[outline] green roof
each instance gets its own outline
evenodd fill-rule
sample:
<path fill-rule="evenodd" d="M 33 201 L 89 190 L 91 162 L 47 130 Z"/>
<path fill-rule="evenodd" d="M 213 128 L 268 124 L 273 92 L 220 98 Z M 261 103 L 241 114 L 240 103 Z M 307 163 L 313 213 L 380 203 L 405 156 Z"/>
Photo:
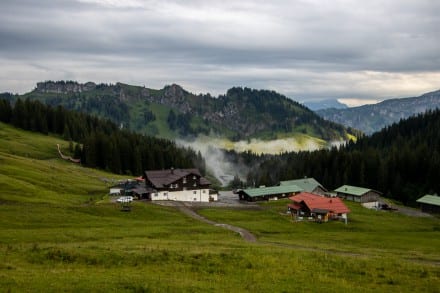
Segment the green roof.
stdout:
<path fill-rule="evenodd" d="M 375 190 L 360 187 L 345 185 L 342 186 L 335 190 L 336 192 L 348 194 L 356 196 L 361 196 L 366 193 Z"/>
<path fill-rule="evenodd" d="M 248 195 L 248 196 L 253 197 L 272 195 L 284 194 L 303 191 L 303 189 L 295 185 L 290 185 L 286 186 L 282 186 L 264 187 L 259 188 L 247 189 L 246 189 L 242 191 Z"/>
<path fill-rule="evenodd" d="M 291 185 L 295 185 L 301 188 L 305 191 L 308 192 L 312 192 L 318 187 L 325 189 L 320 183 L 313 178 L 305 178 L 301 179 L 291 180 L 285 181 L 281 181 L 280 184 L 282 186 Z"/>
<path fill-rule="evenodd" d="M 418 199 L 416 202 L 433 205 L 440 206 L 440 197 L 435 195 L 430 195 L 428 194 Z"/>

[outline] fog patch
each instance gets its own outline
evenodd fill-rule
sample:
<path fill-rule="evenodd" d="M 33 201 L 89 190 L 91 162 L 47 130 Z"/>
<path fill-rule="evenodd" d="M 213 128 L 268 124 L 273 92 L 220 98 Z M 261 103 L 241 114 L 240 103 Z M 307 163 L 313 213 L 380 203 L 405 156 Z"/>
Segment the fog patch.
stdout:
<path fill-rule="evenodd" d="M 249 141 L 240 141 L 233 143 L 233 149 L 238 152 L 250 151 L 257 154 L 278 154 L 286 152 L 311 151 L 320 149 L 326 144 L 318 140 L 310 139 L 283 138 L 285 139 L 279 139 L 267 141 L 263 140 L 256 139 L 252 139 Z"/>
<path fill-rule="evenodd" d="M 325 141 L 304 135 L 299 135 L 298 137 L 294 137 L 266 141 L 268 140 L 253 139 L 234 142 L 227 139 L 210 136 L 200 136 L 195 139 L 187 140 L 176 140 L 177 144 L 199 151 L 205 160 L 207 170 L 217 178 L 223 186 L 227 185 L 233 180 L 234 176 L 238 176 L 242 181 L 246 181 L 246 177 L 251 167 L 241 162 L 234 162 L 226 155 L 225 150 L 233 150 L 238 153 L 249 151 L 256 154 L 278 154 L 286 152 L 311 151 L 321 149 L 329 146 Z M 332 145 L 337 145 L 337 142 L 333 142 Z"/>
<path fill-rule="evenodd" d="M 217 178 L 221 182 L 222 186 L 227 186 L 234 178 L 234 176 L 238 176 L 240 180 L 245 181 L 245 178 L 249 170 L 244 164 L 237 164 L 229 160 L 225 154 L 225 150 L 216 146 L 214 141 L 203 139 L 197 139 L 192 141 L 180 140 L 176 140 L 177 144 L 182 146 L 189 147 L 201 153 L 205 160 L 207 170 Z"/>

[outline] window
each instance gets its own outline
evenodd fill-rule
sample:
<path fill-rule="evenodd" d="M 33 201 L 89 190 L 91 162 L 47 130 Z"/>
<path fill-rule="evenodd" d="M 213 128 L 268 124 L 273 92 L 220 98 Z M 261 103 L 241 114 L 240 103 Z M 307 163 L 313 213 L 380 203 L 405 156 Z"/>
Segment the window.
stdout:
<path fill-rule="evenodd" d="M 158 197 L 158 193 L 155 193 L 154 196 L 157 197 Z"/>
<path fill-rule="evenodd" d="M 206 193 L 206 190 L 201 191 L 204 193 Z"/>
<path fill-rule="evenodd" d="M 186 184 L 187 181 L 186 177 L 184 177 L 182 178 L 183 184 Z"/>
<path fill-rule="evenodd" d="M 197 183 L 194 183 L 193 186 L 196 187 L 197 185 Z"/>
<path fill-rule="evenodd" d="M 193 179 L 194 180 L 196 180 L 196 176 L 194 174 Z"/>
<path fill-rule="evenodd" d="M 197 191 L 193 191 L 193 194 L 197 194 Z"/>

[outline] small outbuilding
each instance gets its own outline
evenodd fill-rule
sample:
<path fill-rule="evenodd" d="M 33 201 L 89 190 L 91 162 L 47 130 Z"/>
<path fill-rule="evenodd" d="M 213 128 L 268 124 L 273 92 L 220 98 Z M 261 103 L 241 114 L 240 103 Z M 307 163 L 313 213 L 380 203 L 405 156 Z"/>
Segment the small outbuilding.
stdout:
<path fill-rule="evenodd" d="M 302 189 L 295 185 L 288 185 L 284 186 L 262 187 L 259 188 L 247 189 L 238 191 L 239 199 L 242 200 L 252 201 L 265 200 L 276 200 L 282 198 L 288 197 L 298 193 L 302 191 Z"/>
<path fill-rule="evenodd" d="M 378 191 L 366 188 L 347 185 L 343 185 L 334 191 L 336 192 L 338 197 L 348 200 L 361 203 L 378 203 L 379 199 L 382 194 Z"/>
<path fill-rule="evenodd" d="M 321 195 L 325 195 L 328 191 L 325 187 L 316 180 L 313 178 L 302 178 L 304 179 L 299 179 L 283 181 L 280 182 L 280 186 L 293 185 L 295 185 L 303 189 L 303 191 L 307 192 Z"/>
<path fill-rule="evenodd" d="M 422 212 L 431 213 L 440 213 L 440 197 L 436 195 L 431 195 L 427 194 L 420 198 L 416 201 L 420 204 L 420 207 Z"/>

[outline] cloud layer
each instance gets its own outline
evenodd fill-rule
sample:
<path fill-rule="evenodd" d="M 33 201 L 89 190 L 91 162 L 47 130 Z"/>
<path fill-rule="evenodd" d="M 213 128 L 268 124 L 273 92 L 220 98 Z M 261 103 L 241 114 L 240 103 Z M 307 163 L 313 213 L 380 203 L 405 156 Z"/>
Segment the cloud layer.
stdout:
<path fill-rule="evenodd" d="M 259 1 L 220 1 L 174 0 L 170 1 L 114 0 L 65 0 L 55 1 L 7 0 L 0 3 L 2 14 L 0 21 L 0 91 L 25 92 L 31 90 L 37 81 L 68 79 L 81 81 L 110 82 L 118 81 L 157 88 L 170 83 L 178 83 L 194 93 L 222 94 L 233 85 L 276 90 L 296 100 L 332 98 L 375 99 L 415 95 L 440 88 L 440 21 L 437 14 L 440 9 L 440 2 L 435 0 L 363 1 Z"/>

